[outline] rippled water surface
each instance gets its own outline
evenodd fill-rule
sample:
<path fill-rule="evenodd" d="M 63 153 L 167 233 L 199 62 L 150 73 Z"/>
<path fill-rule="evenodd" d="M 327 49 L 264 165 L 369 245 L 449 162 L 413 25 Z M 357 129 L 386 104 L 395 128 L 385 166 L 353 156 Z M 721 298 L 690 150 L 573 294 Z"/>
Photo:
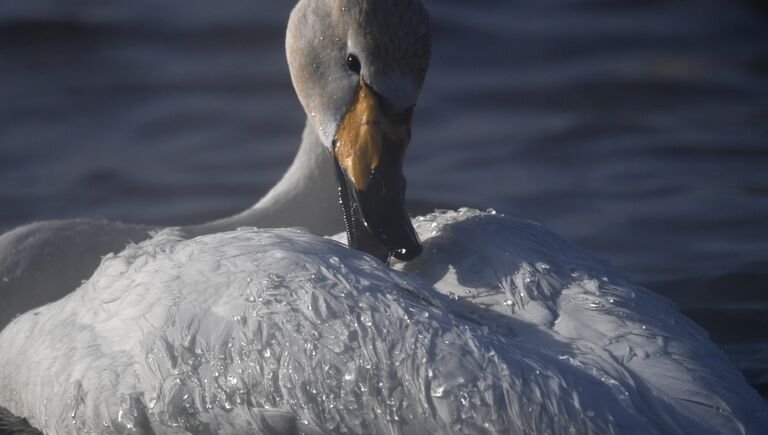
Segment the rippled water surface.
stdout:
<path fill-rule="evenodd" d="M 542 222 L 607 259 L 632 278 L 669 297 L 710 332 L 764 394 L 768 387 L 768 20 L 759 7 L 733 1 L 655 1 L 556 0 L 534 1 L 425 1 L 433 16 L 435 43 L 432 67 L 416 116 L 414 138 L 406 167 L 412 211 L 461 206 L 489 207 Z M 0 232 L 33 220 L 67 217 L 97 217 L 158 224 L 186 224 L 229 214 L 250 205 L 275 182 L 289 163 L 299 141 L 304 116 L 291 88 L 283 52 L 284 26 L 293 1 L 232 0 L 227 2 L 133 0 L 124 2 L 27 0 L 0 4 Z"/>

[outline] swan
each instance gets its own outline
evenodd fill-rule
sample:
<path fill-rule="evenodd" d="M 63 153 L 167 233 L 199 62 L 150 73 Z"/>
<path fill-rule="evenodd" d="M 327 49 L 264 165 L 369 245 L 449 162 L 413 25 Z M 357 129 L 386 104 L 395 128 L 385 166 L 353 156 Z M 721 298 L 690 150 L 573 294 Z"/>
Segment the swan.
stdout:
<path fill-rule="evenodd" d="M 242 226 L 271 227 L 301 226 L 318 235 L 330 235 L 346 230 L 351 248 L 363 250 L 383 259 L 392 256 L 408 260 L 421 252 L 404 207 L 405 180 L 402 174 L 402 160 L 410 138 L 412 113 L 428 68 L 431 47 L 429 22 L 422 6 L 417 1 L 363 1 L 359 5 L 348 0 L 300 2 L 292 15 L 285 42 L 292 81 L 300 101 L 307 114 L 307 121 L 297 155 L 282 179 L 253 207 L 237 215 L 209 223 L 185 228 L 185 234 L 189 237 L 235 229 Z M 0 307 L 0 328 L 17 315 L 66 295 L 91 276 L 105 254 L 121 250 L 130 243 L 147 239 L 157 228 L 151 226 L 92 220 L 64 220 L 39 222 L 20 227 L 0 236 L 0 294 L 5 302 Z"/>
<path fill-rule="evenodd" d="M 410 135 L 410 118 L 429 63 L 429 27 L 425 11 L 416 0 L 300 0 L 290 16 L 286 43 L 293 84 L 309 118 L 297 157 L 281 181 L 252 208 L 239 215 L 199 226 L 164 229 L 83 221 L 33 224 L 3 237 L 3 267 L 9 264 L 17 290 L 30 291 L 38 283 L 46 301 L 13 320 L 0 334 L 0 405 L 49 434 L 99 433 L 379 433 L 386 434 L 447 433 L 761 433 L 768 424 L 768 407 L 705 333 L 662 298 L 632 284 L 609 267 L 536 223 L 478 210 L 440 211 L 411 220 L 405 212 L 402 161 Z M 72 271 L 72 280 L 57 289 L 40 281 L 68 272 L 67 239 L 75 246 L 98 246 L 97 264 Z M 48 265 L 50 276 L 30 276 L 32 265 Z M 31 251 L 42 246 L 49 249 L 39 258 Z"/>

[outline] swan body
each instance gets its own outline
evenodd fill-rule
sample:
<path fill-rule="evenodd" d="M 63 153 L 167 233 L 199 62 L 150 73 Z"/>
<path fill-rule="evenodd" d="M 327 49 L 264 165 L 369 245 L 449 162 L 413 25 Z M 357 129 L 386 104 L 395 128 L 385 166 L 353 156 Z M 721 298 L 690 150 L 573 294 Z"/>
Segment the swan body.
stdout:
<path fill-rule="evenodd" d="M 459 210 L 416 218 L 415 227 L 424 241 L 425 254 L 416 261 L 389 268 L 372 257 L 350 250 L 338 242 L 291 229 L 262 230 L 250 228 L 187 239 L 176 229 L 163 230 L 150 239 L 104 259 L 95 274 L 71 295 L 18 317 L 0 335 L 0 402 L 47 433 L 267 433 L 280 433 L 279 426 L 312 433 L 373 433 L 378 434 L 607 433 L 760 433 L 768 424 L 768 407 L 700 328 L 684 317 L 664 299 L 630 284 L 605 265 L 537 224 L 473 210 Z"/>

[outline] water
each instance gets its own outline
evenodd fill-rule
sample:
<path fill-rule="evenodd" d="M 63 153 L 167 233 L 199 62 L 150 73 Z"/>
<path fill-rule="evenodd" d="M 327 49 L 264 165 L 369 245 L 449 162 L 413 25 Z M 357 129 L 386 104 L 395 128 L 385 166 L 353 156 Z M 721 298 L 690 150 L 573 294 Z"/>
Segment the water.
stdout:
<path fill-rule="evenodd" d="M 436 207 L 474 206 L 538 220 L 612 262 L 633 279 L 673 299 L 690 316 L 708 329 L 760 391 L 768 392 L 768 148 L 768 18 L 758 6 L 726 0 L 660 1 L 549 0 L 536 2 L 429 0 L 436 40 L 432 68 L 415 117 L 414 139 L 406 166 L 412 211 L 423 212 Z M 159 224 L 188 224 L 230 214 L 251 204 L 277 180 L 295 152 L 305 117 L 292 91 L 283 52 L 284 25 L 293 2 L 230 0 L 226 5 L 186 0 L 116 2 L 27 0 L 0 5 L 0 232 L 33 220 L 70 217 L 93 217 Z"/>

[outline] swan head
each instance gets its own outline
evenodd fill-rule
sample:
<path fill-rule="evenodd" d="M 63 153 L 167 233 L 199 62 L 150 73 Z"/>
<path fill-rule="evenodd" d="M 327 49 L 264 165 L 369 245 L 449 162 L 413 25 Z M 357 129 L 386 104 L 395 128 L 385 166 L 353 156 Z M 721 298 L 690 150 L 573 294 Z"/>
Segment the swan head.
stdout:
<path fill-rule="evenodd" d="M 410 141 L 412 115 L 429 66 L 431 47 L 431 35 L 428 15 L 418 0 L 301 0 L 293 10 L 288 27 L 286 45 L 291 77 L 299 99 L 323 145 L 334 159 L 350 247 L 367 252 L 383 260 L 391 256 L 407 261 L 419 256 L 422 248 L 405 209 L 405 179 L 402 168 L 405 152 Z"/>

